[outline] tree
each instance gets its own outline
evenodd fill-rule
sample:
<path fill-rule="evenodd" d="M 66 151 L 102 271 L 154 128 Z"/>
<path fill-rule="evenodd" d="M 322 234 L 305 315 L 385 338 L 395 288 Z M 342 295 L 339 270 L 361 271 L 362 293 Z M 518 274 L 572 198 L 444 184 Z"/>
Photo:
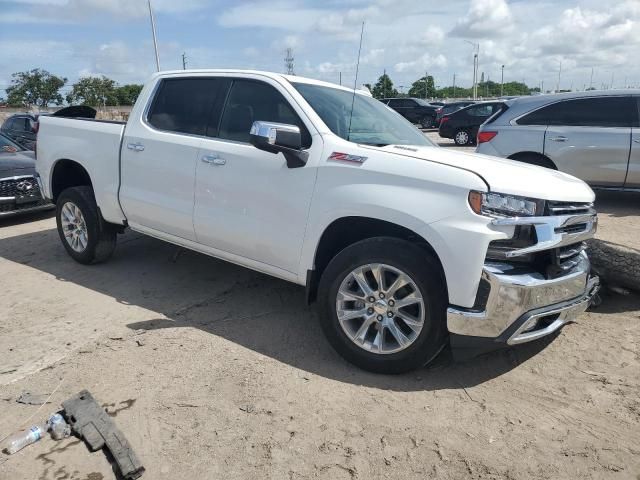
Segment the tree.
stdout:
<path fill-rule="evenodd" d="M 67 96 L 66 99 L 69 104 L 80 104 L 92 106 L 115 105 L 118 103 L 118 99 L 116 89 L 116 82 L 104 76 L 100 77 L 82 77 L 73 85 L 72 90 Z"/>
<path fill-rule="evenodd" d="M 67 82 L 66 78 L 58 77 L 45 70 L 39 69 L 34 69 L 30 71 L 13 73 L 10 87 L 6 88 L 7 96 L 7 101 L 10 106 L 23 106 L 29 108 L 33 106 L 41 107 L 45 107 L 52 103 L 59 105 L 63 103 L 63 98 L 59 91 Z"/>
<path fill-rule="evenodd" d="M 389 76 L 385 72 L 378 80 L 373 87 L 372 92 L 373 97 L 379 99 L 398 96 L 398 91 L 393 87 L 393 83 Z"/>
<path fill-rule="evenodd" d="M 436 97 L 436 92 L 435 85 L 433 76 L 429 75 L 414 81 L 409 91 L 409 96 L 412 97 L 423 98 Z M 426 96 L 425 93 L 425 88 L 426 90 Z"/>
<path fill-rule="evenodd" d="M 116 90 L 117 105 L 133 105 L 137 99 L 144 85 L 134 84 L 128 84 L 126 85 L 118 86 Z"/>

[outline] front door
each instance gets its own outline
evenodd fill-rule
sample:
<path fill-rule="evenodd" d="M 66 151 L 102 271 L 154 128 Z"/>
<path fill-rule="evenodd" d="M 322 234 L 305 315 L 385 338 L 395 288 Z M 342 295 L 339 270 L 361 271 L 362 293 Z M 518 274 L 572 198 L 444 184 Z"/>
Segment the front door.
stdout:
<path fill-rule="evenodd" d="M 316 174 L 315 162 L 322 151 L 322 140 L 317 134 L 312 140 L 308 127 L 301 119 L 302 112 L 287 92 L 274 81 L 245 78 L 235 78 L 228 95 L 219 125 L 208 139 L 203 140 L 197 166 L 194 224 L 198 242 L 222 251 L 297 274 L 299 261 Z M 249 131 L 254 121 L 270 121 L 299 126 L 303 134 L 303 144 L 310 152 L 308 165 L 300 168 L 288 168 L 284 156 L 261 151 L 249 144 Z"/>

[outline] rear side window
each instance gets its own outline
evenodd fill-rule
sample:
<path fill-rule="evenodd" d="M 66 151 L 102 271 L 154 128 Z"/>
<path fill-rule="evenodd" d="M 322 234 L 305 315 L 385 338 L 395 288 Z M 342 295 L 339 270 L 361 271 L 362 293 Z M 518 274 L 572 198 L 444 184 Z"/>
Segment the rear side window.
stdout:
<path fill-rule="evenodd" d="M 298 126 L 301 131 L 303 149 L 311 146 L 311 136 L 303 123 L 282 94 L 272 86 L 260 81 L 238 79 L 234 81 L 229 94 L 220 123 L 219 138 L 248 143 L 249 141 L 249 132 L 254 121 L 263 121 L 280 123 Z"/>
<path fill-rule="evenodd" d="M 159 130 L 198 135 L 206 135 L 207 125 L 212 119 L 214 107 L 217 103 L 221 104 L 221 97 L 224 93 L 224 79 L 210 78 L 181 78 L 162 80 L 147 119 L 148 123 Z"/>
<path fill-rule="evenodd" d="M 574 126 L 615 127 L 628 127 L 638 124 L 638 111 L 632 97 L 596 97 L 561 101 L 541 108 L 521 118 L 517 123 L 521 125 L 551 125 Z"/>
<path fill-rule="evenodd" d="M 468 115 L 478 117 L 487 117 L 493 114 L 493 105 L 480 105 L 475 107 L 469 108 L 467 111 Z"/>

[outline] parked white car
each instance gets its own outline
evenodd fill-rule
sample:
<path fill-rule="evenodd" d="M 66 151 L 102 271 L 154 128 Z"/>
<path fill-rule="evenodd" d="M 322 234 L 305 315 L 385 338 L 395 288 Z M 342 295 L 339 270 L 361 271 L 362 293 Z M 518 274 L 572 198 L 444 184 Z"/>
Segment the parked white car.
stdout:
<path fill-rule="evenodd" d="M 499 114 L 495 115 L 479 128 L 477 152 L 485 154 L 504 157 L 565 172 L 580 178 L 595 188 L 618 189 L 640 189 L 640 90 L 607 90 L 524 97 L 508 101 Z"/>
<path fill-rule="evenodd" d="M 127 228 L 305 286 L 309 300 L 318 300 L 322 326 L 331 344 L 344 357 L 362 368 L 379 372 L 402 372 L 428 363 L 450 340 L 458 353 L 523 343 L 552 333 L 587 308 L 597 287 L 581 242 L 593 236 L 596 225 L 592 190 L 582 181 L 560 172 L 480 155 L 438 148 L 402 117 L 365 93 L 310 79 L 256 71 L 208 70 L 156 73 L 145 86 L 126 124 L 66 118 L 43 118 L 39 130 L 37 168 L 45 195 L 57 204 L 57 224 L 62 243 L 73 259 L 88 264 L 106 260 L 114 250 L 117 233 Z"/>

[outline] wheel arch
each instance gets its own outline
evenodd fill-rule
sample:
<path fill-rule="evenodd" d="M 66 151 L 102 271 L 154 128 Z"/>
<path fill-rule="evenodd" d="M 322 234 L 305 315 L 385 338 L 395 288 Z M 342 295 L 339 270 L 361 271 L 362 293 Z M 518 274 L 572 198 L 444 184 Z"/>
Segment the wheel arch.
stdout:
<path fill-rule="evenodd" d="M 541 166 L 555 170 L 558 170 L 557 165 L 547 156 L 539 152 L 531 151 L 525 151 L 512 154 L 506 158 L 530 164 Z"/>
<path fill-rule="evenodd" d="M 446 290 L 447 286 L 446 278 L 441 260 L 433 246 L 422 236 L 412 229 L 397 223 L 377 218 L 362 216 L 344 216 L 335 219 L 325 227 L 317 242 L 313 258 L 312 266 L 306 271 L 306 297 L 308 303 L 313 303 L 316 297 L 319 279 L 333 257 L 345 248 L 367 238 L 383 237 L 396 238 L 408 241 L 417 245 L 434 258 L 440 267 L 440 274 Z"/>
<path fill-rule="evenodd" d="M 61 192 L 67 188 L 79 186 L 88 186 L 93 188 L 93 182 L 89 173 L 85 167 L 75 160 L 67 159 L 59 159 L 53 164 L 50 183 L 51 193 L 53 202 L 55 203 Z"/>

